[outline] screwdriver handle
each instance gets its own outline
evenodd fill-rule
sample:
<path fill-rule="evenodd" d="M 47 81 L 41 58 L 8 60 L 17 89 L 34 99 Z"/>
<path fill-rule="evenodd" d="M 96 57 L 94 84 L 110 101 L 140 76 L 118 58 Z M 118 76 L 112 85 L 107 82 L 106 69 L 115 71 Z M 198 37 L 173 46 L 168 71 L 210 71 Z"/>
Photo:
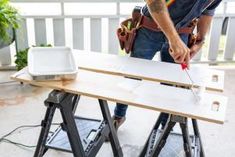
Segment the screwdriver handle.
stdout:
<path fill-rule="evenodd" d="M 183 71 L 184 70 L 189 67 L 188 66 L 186 63 L 181 63 L 181 67 Z"/>

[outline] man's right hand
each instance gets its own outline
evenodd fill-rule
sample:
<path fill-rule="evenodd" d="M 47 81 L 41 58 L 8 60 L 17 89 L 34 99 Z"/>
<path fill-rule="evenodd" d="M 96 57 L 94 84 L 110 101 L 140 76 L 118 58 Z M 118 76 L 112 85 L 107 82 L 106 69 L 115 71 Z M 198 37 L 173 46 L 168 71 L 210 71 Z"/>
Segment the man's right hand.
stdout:
<path fill-rule="evenodd" d="M 146 0 L 147 5 L 152 17 L 154 20 L 160 27 L 163 32 L 166 36 L 168 40 L 170 45 L 170 49 L 172 52 L 170 53 L 176 63 L 184 63 L 188 65 L 189 65 L 190 55 L 190 51 L 189 49 L 183 42 L 180 38 L 169 15 L 168 9 L 166 5 L 166 1 L 164 0 Z"/>
<path fill-rule="evenodd" d="M 184 63 L 188 65 L 189 68 L 190 54 L 190 50 L 180 38 L 178 38 L 178 39 L 170 41 L 169 42 L 170 50 L 170 54 L 176 63 Z"/>

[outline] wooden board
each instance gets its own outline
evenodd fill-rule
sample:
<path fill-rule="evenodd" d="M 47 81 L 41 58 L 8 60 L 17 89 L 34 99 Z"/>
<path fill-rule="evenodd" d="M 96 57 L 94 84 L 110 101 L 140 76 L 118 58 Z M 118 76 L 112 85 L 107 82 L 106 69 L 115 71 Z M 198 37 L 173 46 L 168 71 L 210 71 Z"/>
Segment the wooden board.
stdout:
<path fill-rule="evenodd" d="M 149 81 L 139 81 L 122 77 L 122 76 L 111 75 L 93 72 L 79 69 L 77 79 L 73 81 L 62 81 L 40 82 L 33 81 L 31 77 L 28 73 L 28 69 L 24 69 L 10 77 L 15 80 L 28 83 L 39 86 L 44 87 L 61 90 L 71 93 L 74 93 L 87 96 L 110 101 L 117 102 L 152 110 L 169 113 L 207 121 L 222 124 L 225 119 L 225 112 L 227 101 L 226 97 L 213 94 L 206 93 L 201 97 L 201 101 L 197 102 L 194 97 L 190 90 L 169 86 L 165 86 L 155 82 Z M 212 106 L 213 102 L 219 103 L 218 111 L 212 110 L 216 106 Z"/>
<path fill-rule="evenodd" d="M 185 71 L 182 70 L 180 65 L 176 64 L 161 62 L 151 61 L 147 60 L 128 57 L 124 57 L 116 55 L 88 52 L 74 50 L 75 59 L 79 68 L 87 70 L 105 73 L 111 74 L 115 75 L 126 76 L 148 80 L 168 83 L 186 86 L 191 86 L 191 82 L 187 75 Z M 191 67 L 188 71 L 194 82 L 194 87 L 205 86 L 209 90 L 213 90 L 222 92 L 224 88 L 224 72 L 201 67 Z"/>

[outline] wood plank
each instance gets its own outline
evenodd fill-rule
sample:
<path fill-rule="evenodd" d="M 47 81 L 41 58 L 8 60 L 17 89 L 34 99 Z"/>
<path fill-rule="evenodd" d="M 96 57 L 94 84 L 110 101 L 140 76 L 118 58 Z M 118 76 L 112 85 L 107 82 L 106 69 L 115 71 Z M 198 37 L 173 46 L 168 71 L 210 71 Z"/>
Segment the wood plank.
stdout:
<path fill-rule="evenodd" d="M 235 30 L 234 32 L 235 24 L 235 17 L 230 17 L 228 24 L 227 33 L 226 43 L 225 50 L 224 59 L 227 60 L 233 60 L 233 58 L 235 50 L 235 43 L 234 45 L 235 37 Z"/>
<path fill-rule="evenodd" d="M 73 19 L 73 26 L 72 24 L 73 28 L 73 47 L 74 49 L 78 49 L 83 50 L 84 48 L 84 19 L 80 18 L 82 19 Z"/>
<path fill-rule="evenodd" d="M 225 113 L 227 101 L 226 97 L 213 94 L 205 93 L 201 96 L 201 101 L 196 101 L 191 91 L 187 89 L 184 89 L 171 86 L 167 86 L 161 85 L 155 82 L 147 81 L 139 81 L 125 78 L 120 76 L 97 73 L 89 71 L 79 69 L 77 79 L 72 81 L 53 81 L 41 82 L 33 81 L 29 74 L 27 69 L 23 69 L 12 76 L 11 78 L 18 81 L 24 82 L 43 87 L 66 91 L 66 92 L 78 94 L 100 99 L 108 100 L 109 101 L 118 102 L 142 108 L 173 114 L 206 121 L 220 124 L 224 123 L 225 117 Z M 215 107 L 211 105 L 214 103 L 219 103 L 219 107 L 215 106 Z"/>
<path fill-rule="evenodd" d="M 115 55 L 90 52 L 85 54 L 84 51 L 76 51 L 75 49 L 74 53 L 75 59 L 79 68 L 93 71 L 106 73 L 116 75 L 127 76 L 147 80 L 161 82 L 169 83 L 179 85 L 187 86 L 191 86 L 191 82 L 187 75 L 185 71 L 181 70 L 181 66 L 177 64 L 168 63 L 164 62 L 151 61 L 147 60 L 121 56 Z M 224 87 L 224 72 L 222 71 L 199 67 L 191 67 L 188 71 L 192 78 L 194 82 L 194 87 L 198 87 L 205 86 L 209 90 L 219 91 L 223 91 Z"/>
<path fill-rule="evenodd" d="M 46 23 L 45 19 L 36 19 L 34 20 L 35 26 L 35 36 L 36 46 L 40 46 L 42 44 L 46 45 L 47 43 L 46 28 Z"/>
<path fill-rule="evenodd" d="M 65 28 L 64 19 L 54 19 L 53 22 L 54 38 L 54 45 L 57 46 L 65 46 Z"/>
<path fill-rule="evenodd" d="M 102 37 L 101 30 L 102 30 L 101 25 L 101 18 L 91 18 L 91 28 L 90 32 L 91 40 L 91 51 L 101 52 L 102 42 L 101 35 Z"/>

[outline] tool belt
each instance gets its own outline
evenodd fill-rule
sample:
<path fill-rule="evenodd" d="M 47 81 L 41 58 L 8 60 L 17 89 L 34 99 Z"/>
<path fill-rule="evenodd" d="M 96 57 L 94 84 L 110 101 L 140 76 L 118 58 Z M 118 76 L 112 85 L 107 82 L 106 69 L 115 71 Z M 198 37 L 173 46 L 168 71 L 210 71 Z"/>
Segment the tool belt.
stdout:
<path fill-rule="evenodd" d="M 117 34 L 119 41 L 121 49 L 124 50 L 127 54 L 131 51 L 132 51 L 133 46 L 137 32 L 137 30 L 141 28 L 141 27 L 149 29 L 153 31 L 161 32 L 161 29 L 154 20 L 149 17 L 145 16 L 141 14 L 141 7 L 135 7 L 135 8 L 132 13 L 132 18 L 129 18 L 121 22 L 121 27 L 117 29 Z M 196 25 L 197 25 L 198 19 L 194 19 L 194 20 L 190 22 L 190 24 L 186 27 L 181 28 L 177 29 L 177 32 L 180 34 L 189 34 L 188 47 L 190 47 L 196 43 L 197 39 L 196 35 L 193 34 L 193 31 Z"/>

